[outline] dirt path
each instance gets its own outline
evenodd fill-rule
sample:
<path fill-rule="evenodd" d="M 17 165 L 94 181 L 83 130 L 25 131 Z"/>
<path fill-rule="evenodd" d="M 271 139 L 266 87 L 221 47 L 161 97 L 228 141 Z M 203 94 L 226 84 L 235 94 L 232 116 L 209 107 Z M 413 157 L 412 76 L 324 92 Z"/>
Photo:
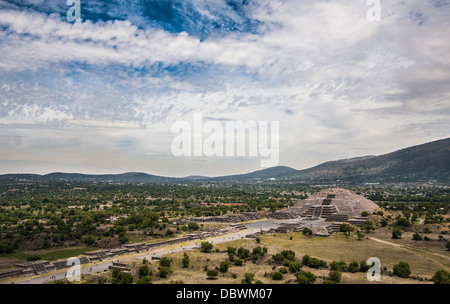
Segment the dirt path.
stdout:
<path fill-rule="evenodd" d="M 420 249 L 413 248 L 405 245 L 396 244 L 391 242 L 386 241 L 371 237 L 368 237 L 369 239 L 382 243 L 394 246 L 395 247 L 400 248 L 406 250 L 413 251 L 417 251 L 428 254 L 433 255 L 438 257 L 443 258 L 450 261 L 450 257 L 448 257 L 444 255 L 427 251 Z"/>

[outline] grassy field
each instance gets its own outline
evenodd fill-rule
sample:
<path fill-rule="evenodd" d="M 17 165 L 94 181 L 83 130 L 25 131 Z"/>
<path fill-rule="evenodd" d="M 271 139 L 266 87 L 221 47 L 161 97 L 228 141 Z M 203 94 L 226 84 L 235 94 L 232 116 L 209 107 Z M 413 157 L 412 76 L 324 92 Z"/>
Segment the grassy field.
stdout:
<path fill-rule="evenodd" d="M 0 259 L 0 271 L 10 268 L 16 263 L 20 263 L 27 262 L 27 258 L 31 256 L 39 256 L 42 260 L 46 260 L 51 261 L 73 257 L 79 256 L 84 252 L 91 251 L 93 248 L 81 247 L 74 247 L 69 249 L 47 250 L 43 250 L 28 252 L 17 251 L 16 253 L 2 255 Z"/>
<path fill-rule="evenodd" d="M 208 280 L 204 268 L 213 269 L 228 258 L 227 253 L 202 253 L 198 251 L 187 251 L 190 258 L 190 264 L 188 268 L 183 268 L 181 264 L 183 253 L 176 253 L 167 255 L 175 260 L 172 265 L 173 273 L 166 279 L 161 279 L 154 276 L 154 283 L 168 283 L 172 281 L 181 280 L 186 283 L 209 284 L 213 283 L 226 284 L 239 284 L 243 278 L 245 273 L 250 272 L 255 274 L 255 279 L 267 284 L 290 283 L 295 282 L 295 276 L 289 273 L 284 275 L 283 279 L 279 281 L 271 280 L 271 274 L 278 270 L 280 266 L 273 270 L 272 255 L 286 249 L 293 250 L 296 254 L 296 258 L 300 261 L 303 255 L 307 254 L 325 260 L 328 264 L 334 261 L 344 261 L 348 264 L 354 260 L 359 261 L 365 261 L 372 256 L 380 259 L 382 268 L 386 267 L 388 271 L 392 271 L 394 265 L 401 261 L 408 262 L 411 268 L 412 275 L 430 279 L 438 269 L 450 270 L 450 260 L 435 256 L 425 249 L 418 250 L 396 246 L 366 239 L 359 241 L 353 236 L 347 238 L 340 234 L 325 238 L 308 238 L 298 233 L 287 234 L 266 235 L 261 237 L 261 243 L 259 244 L 252 240 L 242 240 L 216 245 L 220 251 L 225 250 L 227 246 L 240 247 L 251 249 L 257 246 L 268 247 L 268 254 L 255 264 L 248 260 L 243 266 L 234 266 L 231 262 L 229 271 L 224 274 L 220 273 L 216 280 Z M 347 273 L 342 273 L 343 283 L 368 283 L 365 273 Z M 405 279 L 383 275 L 381 283 L 392 284 L 421 283 L 419 280 Z M 309 269 L 304 266 L 304 270 L 310 271 L 319 276 L 327 276 L 330 269 Z M 318 279 L 316 283 L 322 283 L 322 279 Z M 444 250 L 440 250 L 442 254 L 446 254 Z M 236 274 L 236 278 L 232 278 L 232 274 Z M 430 283 L 426 281 L 422 283 Z"/>

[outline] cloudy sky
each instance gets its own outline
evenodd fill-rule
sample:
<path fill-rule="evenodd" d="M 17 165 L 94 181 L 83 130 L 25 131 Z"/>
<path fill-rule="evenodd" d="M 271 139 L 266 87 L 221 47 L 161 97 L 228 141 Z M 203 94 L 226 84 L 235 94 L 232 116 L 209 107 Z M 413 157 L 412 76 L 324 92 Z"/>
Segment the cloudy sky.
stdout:
<path fill-rule="evenodd" d="M 260 170 L 260 157 L 174 157 L 170 145 L 176 136 L 170 129 L 177 120 L 192 122 L 196 112 L 213 121 L 279 121 L 279 164 L 299 169 L 307 168 L 329 160 L 387 153 L 405 147 L 450 137 L 450 0 L 381 0 L 380 21 L 370 21 L 366 13 L 371 9 L 366 0 L 126 0 L 81 0 L 81 22 L 68 22 L 66 0 L 0 0 L 0 173 L 47 173 L 55 171 L 93 173 L 117 173 L 136 171 L 168 176 L 207 175 L 212 176 Z"/>

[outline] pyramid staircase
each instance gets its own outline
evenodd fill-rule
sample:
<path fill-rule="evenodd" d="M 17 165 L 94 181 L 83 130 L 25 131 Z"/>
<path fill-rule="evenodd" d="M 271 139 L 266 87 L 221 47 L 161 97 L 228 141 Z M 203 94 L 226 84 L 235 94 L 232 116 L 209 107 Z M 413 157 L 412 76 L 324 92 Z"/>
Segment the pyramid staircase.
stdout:
<path fill-rule="evenodd" d="M 106 252 L 98 252 L 97 254 L 101 261 L 109 260 L 110 258 L 107 254 Z"/>
<path fill-rule="evenodd" d="M 336 213 L 337 211 L 336 207 L 333 205 L 321 205 L 317 206 L 311 206 L 300 216 L 305 217 L 312 217 L 323 218 L 327 219 L 330 216 Z"/>
<path fill-rule="evenodd" d="M 363 228 L 365 226 L 365 222 L 366 222 L 368 218 L 366 217 L 356 217 L 358 218 L 354 218 L 350 219 L 347 221 L 348 223 L 358 227 Z"/>
<path fill-rule="evenodd" d="M 35 263 L 37 264 L 33 264 L 32 267 L 36 274 L 39 275 L 46 273 L 47 271 L 46 266 L 45 268 L 44 263 Z"/>
<path fill-rule="evenodd" d="M 341 222 L 335 222 L 331 224 L 332 225 L 327 227 L 328 232 L 330 235 L 334 233 L 336 233 L 340 231 L 340 225 L 344 223 Z"/>
<path fill-rule="evenodd" d="M 326 219 L 327 222 L 347 222 L 349 218 L 348 215 L 343 214 L 339 214 L 335 213 L 337 214 L 330 214 Z"/>

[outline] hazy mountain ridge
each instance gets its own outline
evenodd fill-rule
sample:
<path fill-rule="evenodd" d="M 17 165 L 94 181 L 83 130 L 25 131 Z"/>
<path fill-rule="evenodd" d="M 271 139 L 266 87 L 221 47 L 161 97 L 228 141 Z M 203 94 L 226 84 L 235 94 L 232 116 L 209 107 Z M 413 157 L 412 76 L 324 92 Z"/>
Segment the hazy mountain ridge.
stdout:
<path fill-rule="evenodd" d="M 450 138 L 441 140 L 407 148 L 383 155 L 379 156 L 373 156 L 328 162 L 309 169 L 299 170 L 285 177 L 290 179 L 323 181 L 328 180 L 346 180 L 354 182 L 397 182 L 406 181 L 410 182 L 432 180 L 446 182 L 450 181 Z"/>
<path fill-rule="evenodd" d="M 10 174 L 0 175 L 0 180 L 20 181 L 18 180 L 41 181 L 126 182 L 139 183 L 170 183 L 196 181 L 203 182 L 212 181 L 216 182 L 243 181 L 258 181 L 262 180 L 293 181 L 307 183 L 330 182 L 349 182 L 356 183 L 379 182 L 424 182 L 432 180 L 445 183 L 450 182 L 450 138 L 445 139 L 403 149 L 380 156 L 366 156 L 327 162 L 308 169 L 298 170 L 284 166 L 279 166 L 244 174 L 215 177 L 198 176 L 194 175 L 182 178 L 178 178 L 158 176 L 140 172 L 131 172 L 120 174 L 103 174 L 99 175 L 75 173 L 65 173 L 57 172 L 44 175 L 32 174 Z"/>

